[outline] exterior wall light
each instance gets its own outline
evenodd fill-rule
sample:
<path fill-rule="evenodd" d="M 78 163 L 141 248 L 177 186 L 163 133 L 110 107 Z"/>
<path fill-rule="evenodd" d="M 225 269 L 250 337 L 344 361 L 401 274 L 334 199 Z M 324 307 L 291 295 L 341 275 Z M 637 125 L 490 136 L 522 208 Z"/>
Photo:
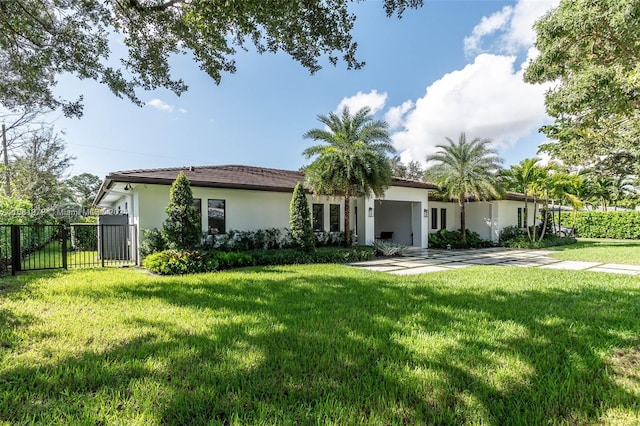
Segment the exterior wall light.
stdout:
<path fill-rule="evenodd" d="M 428 209 L 423 209 L 423 217 L 426 218 L 428 217 Z"/>
<path fill-rule="evenodd" d="M 374 217 L 374 211 L 372 207 L 369 207 L 368 210 L 368 217 Z"/>

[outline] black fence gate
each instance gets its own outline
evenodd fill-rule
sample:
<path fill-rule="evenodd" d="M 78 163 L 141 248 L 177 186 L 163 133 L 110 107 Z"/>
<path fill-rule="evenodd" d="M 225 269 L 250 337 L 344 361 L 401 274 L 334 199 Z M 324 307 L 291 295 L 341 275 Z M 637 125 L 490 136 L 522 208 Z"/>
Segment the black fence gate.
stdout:
<path fill-rule="evenodd" d="M 75 224 L 69 225 L 0 225 L 0 274 L 10 273 L 14 276 L 17 272 L 35 270 L 80 268 L 135 265 L 137 261 L 137 234 L 135 225 Z"/>

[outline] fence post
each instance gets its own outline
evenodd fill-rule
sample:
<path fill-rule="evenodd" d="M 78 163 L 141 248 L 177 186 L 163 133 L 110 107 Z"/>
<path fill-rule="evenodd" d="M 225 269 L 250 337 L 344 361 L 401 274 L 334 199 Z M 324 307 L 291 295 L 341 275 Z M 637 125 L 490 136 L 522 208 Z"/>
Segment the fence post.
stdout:
<path fill-rule="evenodd" d="M 67 249 L 67 239 L 68 235 L 67 230 L 67 226 L 63 224 L 62 226 L 61 224 L 61 236 L 62 240 L 61 244 L 62 250 L 62 265 L 65 270 L 69 269 L 68 268 Z"/>
<path fill-rule="evenodd" d="M 100 254 L 101 262 L 101 267 L 103 268 L 105 267 L 105 263 L 104 242 L 105 238 L 104 231 L 104 224 L 100 224 L 99 227 Z"/>
<path fill-rule="evenodd" d="M 12 275 L 14 275 L 21 270 L 21 258 L 20 235 L 20 230 L 19 225 L 11 225 L 11 255 Z"/>

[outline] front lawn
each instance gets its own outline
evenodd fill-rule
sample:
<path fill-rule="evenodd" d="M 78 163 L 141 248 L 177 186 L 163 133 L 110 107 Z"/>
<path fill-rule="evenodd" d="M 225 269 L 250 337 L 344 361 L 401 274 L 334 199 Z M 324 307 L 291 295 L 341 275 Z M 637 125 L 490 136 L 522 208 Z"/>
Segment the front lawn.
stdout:
<path fill-rule="evenodd" d="M 0 282 L 0 422 L 52 424 L 389 424 L 637 424 L 640 420 L 640 279 L 601 273 L 484 266 L 403 278 L 334 264 L 259 268 L 179 277 L 158 277 L 136 269 L 88 270 L 20 275 Z"/>
<path fill-rule="evenodd" d="M 611 263 L 640 265 L 640 240 L 591 239 L 583 238 L 579 238 L 576 244 L 548 248 L 558 252 L 551 254 L 551 257 L 563 260 L 594 261 L 604 263 Z"/>

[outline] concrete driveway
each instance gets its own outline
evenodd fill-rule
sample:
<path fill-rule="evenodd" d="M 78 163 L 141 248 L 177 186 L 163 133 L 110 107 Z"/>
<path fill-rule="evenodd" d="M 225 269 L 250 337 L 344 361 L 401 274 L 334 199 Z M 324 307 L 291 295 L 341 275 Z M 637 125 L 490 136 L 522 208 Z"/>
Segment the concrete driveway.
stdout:
<path fill-rule="evenodd" d="M 632 275 L 640 275 L 640 265 L 607 264 L 596 262 L 572 261 L 563 261 L 547 256 L 554 251 L 544 250 L 512 249 L 506 248 L 486 248 L 484 249 L 450 250 L 432 249 L 409 249 L 405 255 L 400 257 L 386 257 L 368 261 L 351 263 L 350 265 L 364 268 L 369 270 L 386 272 L 397 275 L 409 275 L 450 270 L 477 265 L 488 265 L 522 267 L 533 267 L 570 270 L 584 270 Z"/>

